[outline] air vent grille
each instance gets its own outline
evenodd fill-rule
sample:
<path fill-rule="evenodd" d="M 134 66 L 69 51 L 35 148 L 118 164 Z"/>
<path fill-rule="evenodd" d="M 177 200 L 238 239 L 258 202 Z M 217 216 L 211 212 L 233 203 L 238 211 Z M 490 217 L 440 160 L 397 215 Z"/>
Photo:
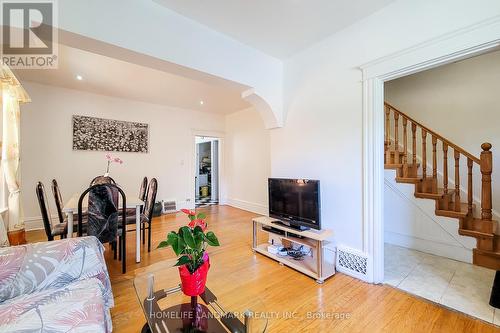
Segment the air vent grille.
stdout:
<path fill-rule="evenodd" d="M 177 207 L 177 203 L 176 200 L 163 200 L 162 203 L 162 212 L 163 214 L 174 213 L 178 211 Z"/>
<path fill-rule="evenodd" d="M 368 267 L 368 260 L 367 256 L 355 250 L 347 248 L 337 247 L 337 270 L 344 273 L 363 280 L 366 280 Z"/>

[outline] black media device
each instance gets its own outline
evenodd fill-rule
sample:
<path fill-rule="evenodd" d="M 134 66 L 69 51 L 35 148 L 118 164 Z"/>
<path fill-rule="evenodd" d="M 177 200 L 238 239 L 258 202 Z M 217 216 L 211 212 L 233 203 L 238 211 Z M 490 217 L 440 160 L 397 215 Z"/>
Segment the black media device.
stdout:
<path fill-rule="evenodd" d="M 312 228 L 319 230 L 321 229 L 320 204 L 320 184 L 319 180 L 296 179 L 290 179 L 268 178 L 269 204 L 269 216 L 278 220 L 276 222 L 298 230 L 305 230 Z"/>
<path fill-rule="evenodd" d="M 283 236 L 286 234 L 284 230 L 283 230 L 268 226 L 264 226 L 261 228 L 265 231 L 276 234 Z"/>

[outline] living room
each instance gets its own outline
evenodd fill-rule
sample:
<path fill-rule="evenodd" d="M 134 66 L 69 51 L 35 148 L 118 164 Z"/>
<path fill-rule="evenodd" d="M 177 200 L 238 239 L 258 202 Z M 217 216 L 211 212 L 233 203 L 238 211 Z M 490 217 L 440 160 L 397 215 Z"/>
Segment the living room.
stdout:
<path fill-rule="evenodd" d="M 478 318 L 384 284 L 384 152 L 384 82 L 496 50 L 500 42 L 500 4 L 490 0 L 475 2 L 443 0 L 437 1 L 318 1 L 311 3 L 221 1 L 206 3 L 174 1 L 90 1 L 53 2 L 51 22 L 27 27 L 42 41 L 50 41 L 57 64 L 26 68 L 27 64 L 3 56 L 3 89 L 17 98 L 3 98 L 2 165 L 3 178 L 1 240 L 0 261 L 15 268 L 0 277 L 0 313 L 8 314 L 0 324 L 0 331 L 69 331 L 162 332 L 185 328 L 207 331 L 213 326 L 231 332 L 432 331 L 497 331 L 500 315 L 493 279 L 500 262 L 493 219 L 487 215 L 494 207 L 496 172 L 488 172 L 487 157 L 470 157 L 481 164 L 473 177 L 491 176 L 479 197 L 478 248 L 490 247 L 492 260 L 486 263 L 491 286 L 491 321 Z M 197 168 L 213 167 L 214 157 L 197 164 L 196 140 L 218 141 L 218 174 L 209 186 L 197 184 Z M 14 302 L 32 303 L 61 289 L 76 295 L 87 289 L 89 296 L 54 299 L 25 313 Z M 45 281 L 35 272 L 37 250 L 49 253 L 51 247 L 64 248 L 65 255 L 52 254 L 40 266 L 52 268 Z M 95 230 L 104 217 L 92 201 L 99 199 L 113 207 L 112 219 Z M 212 204 L 195 207 L 197 196 L 205 197 L 216 187 L 219 196 Z M 164 317 L 169 307 L 191 318 Z M 477 148 L 494 137 L 477 137 Z M 206 290 L 187 290 L 206 283 Z M 484 150 L 496 158 L 494 146 Z M 62 319 L 56 315 L 61 309 L 68 309 Z M 13 115 L 18 102 L 20 118 Z M 104 199 L 101 189 L 113 194 Z"/>

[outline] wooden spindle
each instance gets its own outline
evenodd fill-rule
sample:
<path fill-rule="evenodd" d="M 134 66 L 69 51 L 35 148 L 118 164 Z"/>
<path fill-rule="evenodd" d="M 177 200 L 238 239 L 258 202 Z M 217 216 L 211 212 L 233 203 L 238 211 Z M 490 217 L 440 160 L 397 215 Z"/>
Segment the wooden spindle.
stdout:
<path fill-rule="evenodd" d="M 481 152 L 480 161 L 481 163 L 480 168 L 482 176 L 481 205 L 481 219 L 492 221 L 492 189 L 491 185 L 492 163 L 492 153 L 490 150 L 492 146 L 490 143 L 483 143 L 480 147 L 484 150 Z"/>
<path fill-rule="evenodd" d="M 403 117 L 403 176 L 406 177 L 408 176 L 407 153 L 408 151 L 407 143 L 408 145 L 407 138 L 407 118 L 405 117 Z"/>
<path fill-rule="evenodd" d="M 432 193 L 438 193 L 437 178 L 437 137 L 434 135 L 432 135 L 432 185 Z"/>
<path fill-rule="evenodd" d="M 385 159 L 386 163 L 389 163 L 388 158 L 389 158 L 389 154 L 387 153 L 390 147 L 391 140 L 390 139 L 390 109 L 387 105 L 385 108 L 385 149 L 384 153 L 385 155 Z"/>
<path fill-rule="evenodd" d="M 423 179 L 426 179 L 427 174 L 427 170 L 426 151 L 426 141 L 427 131 L 423 129 L 422 130 L 422 165 L 423 175 Z"/>
<path fill-rule="evenodd" d="M 473 172 L 472 174 L 473 168 L 473 160 L 469 158 L 467 159 L 468 175 L 468 214 L 472 216 L 473 204 L 473 179 L 472 181 Z"/>
<path fill-rule="evenodd" d="M 448 146 L 444 141 L 443 144 L 443 179 L 444 193 L 447 194 L 448 192 Z"/>
<path fill-rule="evenodd" d="M 390 108 L 386 106 L 385 111 L 385 140 L 387 144 L 390 144 Z"/>
<path fill-rule="evenodd" d="M 437 137 L 433 135 L 432 138 L 432 143 L 433 149 L 432 147 L 433 159 L 433 172 L 432 174 L 434 179 L 436 180 L 437 178 Z"/>
<path fill-rule="evenodd" d="M 460 183 L 459 166 L 460 152 L 456 149 L 454 149 L 455 169 L 455 211 L 459 212 L 461 210 L 460 193 Z"/>
<path fill-rule="evenodd" d="M 394 112 L 394 122 L 395 122 L 394 126 L 395 130 L 394 129 L 394 134 L 395 150 L 399 152 L 399 143 L 398 126 L 399 114 L 396 112 Z M 399 163 L 399 161 L 395 162 L 398 163 Z"/>
<path fill-rule="evenodd" d="M 417 126 L 416 124 L 412 122 L 411 126 L 412 132 L 412 155 L 413 153 L 412 162 L 415 168 L 416 165 L 417 155 L 417 149 L 416 136 L 416 132 Z"/>

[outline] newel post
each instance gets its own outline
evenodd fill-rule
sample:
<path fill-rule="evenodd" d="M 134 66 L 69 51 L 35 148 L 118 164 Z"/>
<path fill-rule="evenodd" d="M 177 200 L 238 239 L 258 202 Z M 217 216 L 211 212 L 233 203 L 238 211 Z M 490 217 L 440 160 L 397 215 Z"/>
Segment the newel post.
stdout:
<path fill-rule="evenodd" d="M 480 169 L 482 176 L 481 206 L 481 216 L 483 220 L 492 220 L 492 189 L 491 185 L 492 163 L 492 153 L 490 150 L 493 146 L 489 143 L 484 143 L 480 146 L 483 150 L 481 153 L 480 160 L 481 162 Z"/>

